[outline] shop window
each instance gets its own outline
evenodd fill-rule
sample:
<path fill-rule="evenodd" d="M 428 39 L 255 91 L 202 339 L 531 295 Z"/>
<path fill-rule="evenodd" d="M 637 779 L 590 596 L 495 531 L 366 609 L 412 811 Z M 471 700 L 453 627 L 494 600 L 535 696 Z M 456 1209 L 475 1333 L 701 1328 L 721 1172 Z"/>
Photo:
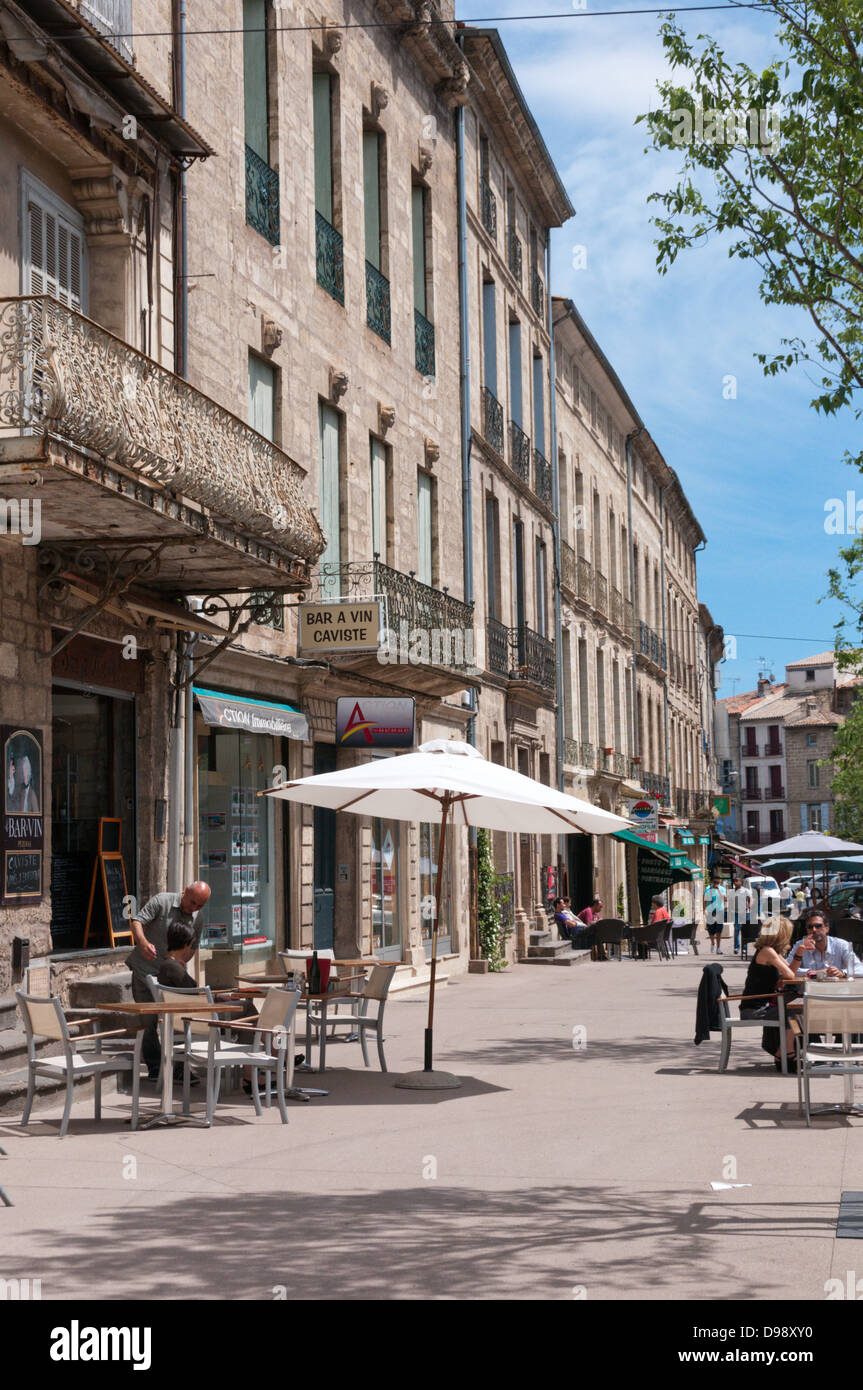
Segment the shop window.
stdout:
<path fill-rule="evenodd" d="M 275 868 L 274 809 L 271 799 L 257 794 L 270 785 L 270 773 L 275 760 L 271 736 L 216 730 L 198 735 L 199 877 L 211 885 L 211 898 L 202 916 L 201 947 L 264 956 L 275 950 Z"/>
<path fill-rule="evenodd" d="M 440 840 L 440 825 L 421 822 L 419 829 L 420 910 L 421 934 L 427 958 L 431 956 L 436 900 L 437 871 Z M 452 915 L 450 866 L 451 860 L 450 844 L 445 855 L 441 896 L 441 911 L 438 929 L 438 956 L 448 954 L 451 948 L 451 927 Z"/>
<path fill-rule="evenodd" d="M 400 826 L 398 821 L 375 818 L 372 822 L 371 867 L 372 951 L 382 959 L 401 960 L 402 953 L 398 879 Z"/>

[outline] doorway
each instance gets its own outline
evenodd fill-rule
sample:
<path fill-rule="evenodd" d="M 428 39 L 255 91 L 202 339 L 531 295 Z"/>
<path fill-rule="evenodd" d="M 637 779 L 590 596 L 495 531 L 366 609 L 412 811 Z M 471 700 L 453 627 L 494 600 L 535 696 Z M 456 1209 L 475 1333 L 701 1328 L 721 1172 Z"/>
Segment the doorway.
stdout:
<path fill-rule="evenodd" d="M 334 935 L 335 861 L 336 819 L 335 812 L 329 809 L 316 807 L 313 813 L 314 847 L 313 860 L 314 925 L 313 944 L 315 950 L 334 949 Z M 314 775 L 336 771 L 337 753 L 335 745 L 317 742 L 314 746 Z"/>

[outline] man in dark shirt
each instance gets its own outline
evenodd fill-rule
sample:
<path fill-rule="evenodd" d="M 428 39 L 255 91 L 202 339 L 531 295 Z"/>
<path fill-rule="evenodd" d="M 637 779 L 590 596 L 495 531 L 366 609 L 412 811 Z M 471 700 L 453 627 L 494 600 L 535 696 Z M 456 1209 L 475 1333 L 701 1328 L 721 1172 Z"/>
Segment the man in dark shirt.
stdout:
<path fill-rule="evenodd" d="M 152 1002 L 152 996 L 148 977 L 157 977 L 165 958 L 167 949 L 167 933 L 171 924 L 179 922 L 191 925 L 195 930 L 196 947 L 198 932 L 196 921 L 198 914 L 208 901 L 211 891 L 207 883 L 196 881 L 185 888 L 182 893 L 158 893 L 146 903 L 130 924 L 135 946 L 125 962 L 132 972 L 132 996 L 136 1002 Z M 156 1020 L 153 1016 L 144 1032 L 142 1051 L 152 1080 L 158 1075 L 161 1057 Z"/>

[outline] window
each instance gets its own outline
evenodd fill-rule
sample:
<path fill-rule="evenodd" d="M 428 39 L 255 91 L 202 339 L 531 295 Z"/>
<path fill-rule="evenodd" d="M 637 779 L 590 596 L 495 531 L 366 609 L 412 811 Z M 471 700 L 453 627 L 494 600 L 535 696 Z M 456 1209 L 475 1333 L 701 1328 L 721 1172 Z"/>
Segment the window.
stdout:
<path fill-rule="evenodd" d="M 815 682 L 815 669 L 807 669 L 805 673 L 805 680 L 808 682 Z"/>
<path fill-rule="evenodd" d="M 433 581 L 433 479 L 427 472 L 419 470 L 417 476 L 417 511 L 418 545 L 417 577 L 421 583 L 431 586 Z"/>
<path fill-rule="evenodd" d="M 83 16 L 98 30 L 107 37 L 112 46 L 132 65 L 135 60 L 129 37 L 132 32 L 132 0 L 79 0 L 79 8 Z"/>
<path fill-rule="evenodd" d="M 516 319 L 509 323 L 509 361 L 510 383 L 510 417 L 512 421 L 519 429 L 523 429 L 523 393 L 522 372 L 521 325 Z"/>
<path fill-rule="evenodd" d="M 578 684 L 580 725 L 582 739 L 589 742 L 591 734 L 588 663 L 587 658 L 587 643 L 585 639 L 578 638 Z"/>
<path fill-rule="evenodd" d="M 388 536 L 387 513 L 388 491 L 388 469 L 387 448 L 378 438 L 370 437 L 370 475 L 372 556 L 386 562 L 388 555 Z"/>
<path fill-rule="evenodd" d="M 817 746 L 817 735 L 809 732 L 806 736 L 806 742 L 807 746 Z"/>
<path fill-rule="evenodd" d="M 324 402 L 319 402 L 319 431 L 320 467 L 319 478 L 320 524 L 327 537 L 327 546 L 320 558 L 320 566 L 340 566 L 340 445 L 341 417 L 337 411 Z"/>
<path fill-rule="evenodd" d="M 500 582 L 500 552 L 498 503 L 496 498 L 487 494 L 485 513 L 486 543 L 486 594 L 488 618 L 499 621 L 501 609 Z"/>
<path fill-rule="evenodd" d="M 385 183 L 385 137 L 381 132 L 365 130 L 363 134 L 363 171 L 366 273 L 367 324 L 383 341 L 390 342 L 390 287 L 384 263 L 385 209 L 384 191 Z"/>
<path fill-rule="evenodd" d="M 22 171 L 21 187 L 23 244 L 22 249 L 21 294 L 26 295 L 50 295 L 75 311 L 87 314 L 87 255 L 83 220 L 77 212 L 59 199 L 48 188 L 26 171 Z"/>
<path fill-rule="evenodd" d="M 545 456 L 545 414 L 544 391 L 544 364 L 541 356 L 534 355 L 533 362 L 534 446 L 541 455 Z"/>
<path fill-rule="evenodd" d="M 415 322 L 415 367 L 425 377 L 435 377 L 435 343 L 429 292 L 429 254 L 431 227 L 429 208 L 431 199 L 428 191 L 423 185 L 413 184 L 412 189 L 412 230 Z"/>
<path fill-rule="evenodd" d="M 535 566 L 536 612 L 537 632 L 544 637 L 548 635 L 547 569 L 547 554 L 544 542 L 538 536 L 535 541 Z"/>
<path fill-rule="evenodd" d="M 484 281 L 482 289 L 483 324 L 483 342 L 484 384 L 493 396 L 497 397 L 496 313 L 495 285 L 493 281 Z"/>
<path fill-rule="evenodd" d="M 818 788 L 820 784 L 819 780 L 820 772 L 819 766 L 817 761 L 811 760 L 807 762 L 807 784 L 809 788 Z"/>
<path fill-rule="evenodd" d="M 337 194 L 334 151 L 336 100 L 338 87 L 337 78 L 329 72 L 320 71 L 313 73 L 313 121 L 316 233 L 316 276 L 318 284 L 339 303 L 344 304 L 344 269 L 342 236 L 337 229 Z"/>
<path fill-rule="evenodd" d="M 275 246 L 280 243 L 279 184 L 278 173 L 272 167 L 270 129 L 270 95 L 268 65 L 267 0 L 243 0 L 243 55 L 246 170 L 246 221 Z"/>
<path fill-rule="evenodd" d="M 269 440 L 273 442 L 275 435 L 276 370 L 273 365 L 250 351 L 248 361 L 248 424 Z"/>

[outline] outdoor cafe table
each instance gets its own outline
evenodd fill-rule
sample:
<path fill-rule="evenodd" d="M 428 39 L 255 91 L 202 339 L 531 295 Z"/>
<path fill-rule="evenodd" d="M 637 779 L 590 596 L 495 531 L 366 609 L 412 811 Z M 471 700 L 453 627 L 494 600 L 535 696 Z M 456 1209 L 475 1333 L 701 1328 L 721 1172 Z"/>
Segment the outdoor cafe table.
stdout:
<path fill-rule="evenodd" d="M 144 1002 L 125 1002 L 112 1006 L 101 1006 L 87 1010 L 94 1015 L 132 1015 L 146 1017 L 161 1016 L 162 1078 L 162 1110 L 142 1123 L 141 1129 L 161 1124 L 169 1125 L 179 1123 L 188 1117 L 173 1114 L 173 1044 L 174 1038 L 173 1015 L 213 1014 L 214 1008 L 213 1003 L 167 1002 L 148 1001 Z M 244 1005 L 227 1003 L 218 1005 L 219 1013 L 242 1013 Z"/>
<path fill-rule="evenodd" d="M 325 1072 L 327 1008 L 329 1004 L 337 1004 L 350 996 L 342 992 L 334 991 L 312 994 L 302 991 L 299 1003 L 317 1003 L 321 1004 L 320 1031 L 320 1048 L 319 1065 L 316 1069 L 311 1067 L 312 1030 L 310 1012 L 307 1007 L 307 1017 L 305 1051 L 305 1067 L 311 1071 Z M 284 984 L 287 976 L 249 976 L 239 975 L 237 979 L 254 981 L 257 985 L 268 988 Z M 338 984 L 348 984 L 365 977 L 360 974 L 339 979 Z M 237 993 L 249 994 L 255 991 L 238 989 Z M 347 966 L 347 961 L 336 962 Z"/>
<path fill-rule="evenodd" d="M 843 1077 L 844 1097 L 841 1105 L 829 1106 L 822 1112 L 812 1113 L 839 1112 L 858 1115 L 863 1114 L 863 1108 L 854 1102 L 854 1075 L 847 1072 Z M 863 982 L 852 980 L 843 980 L 837 979 L 832 982 L 839 997 L 861 997 Z M 843 1036 L 843 1048 L 850 1051 L 852 1034 L 846 1032 Z M 789 1006 L 789 1010 L 797 1008 L 799 1018 L 803 1007 L 803 1001 L 799 1000 Z M 810 981 L 806 979 L 807 992 Z"/>

